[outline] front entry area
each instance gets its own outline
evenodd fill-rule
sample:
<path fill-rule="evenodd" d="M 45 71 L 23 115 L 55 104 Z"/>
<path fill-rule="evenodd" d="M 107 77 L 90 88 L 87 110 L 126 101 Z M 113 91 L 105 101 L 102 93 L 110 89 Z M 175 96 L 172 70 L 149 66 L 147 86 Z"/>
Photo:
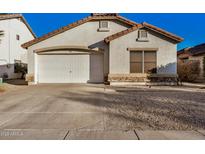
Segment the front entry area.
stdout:
<path fill-rule="evenodd" d="M 36 74 L 37 79 L 37 83 L 101 83 L 104 81 L 103 60 L 103 54 L 91 54 L 87 53 L 81 54 L 77 53 L 79 54 L 68 54 L 64 55 L 56 54 L 45 54 L 37 55 L 37 76 Z"/>

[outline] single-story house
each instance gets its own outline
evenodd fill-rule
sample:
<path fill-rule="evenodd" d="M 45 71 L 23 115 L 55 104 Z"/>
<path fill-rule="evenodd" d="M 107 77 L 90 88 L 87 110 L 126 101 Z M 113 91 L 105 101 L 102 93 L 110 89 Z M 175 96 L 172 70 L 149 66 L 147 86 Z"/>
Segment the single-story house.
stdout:
<path fill-rule="evenodd" d="M 28 71 L 27 80 L 31 83 L 37 84 L 38 83 L 102 83 L 107 81 L 111 83 L 126 82 L 143 82 L 147 80 L 147 73 L 151 72 L 160 77 L 177 79 L 177 44 L 183 40 L 182 38 L 157 27 L 147 23 L 137 23 L 123 17 L 118 14 L 112 13 L 94 13 L 89 16 L 52 32 L 23 44 L 22 46 L 28 50 Z"/>
<path fill-rule="evenodd" d="M 200 44 L 193 47 L 188 47 L 178 51 L 177 54 L 178 61 L 186 62 L 189 61 L 199 61 L 200 71 L 200 73 L 198 79 L 200 80 L 204 80 L 205 78 L 205 65 L 204 67 L 205 59 L 205 43 L 201 44 Z"/>

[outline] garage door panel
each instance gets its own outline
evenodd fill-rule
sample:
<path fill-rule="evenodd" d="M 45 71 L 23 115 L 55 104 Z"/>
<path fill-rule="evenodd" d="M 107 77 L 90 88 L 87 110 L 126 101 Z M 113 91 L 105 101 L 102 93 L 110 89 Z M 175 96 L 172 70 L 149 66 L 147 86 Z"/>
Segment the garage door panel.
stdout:
<path fill-rule="evenodd" d="M 87 82 L 85 81 L 89 80 L 89 59 L 88 55 L 41 55 L 39 56 L 38 57 L 38 79 L 39 83 L 69 83 L 82 82 Z M 79 75 L 80 73 L 81 71 L 81 76 Z"/>
<path fill-rule="evenodd" d="M 88 55 L 83 54 L 85 55 L 38 55 L 38 70 L 37 75 L 39 84 L 40 83 L 78 83 L 97 82 L 103 82 L 103 58 L 102 60 L 103 55 L 99 56 L 94 56 L 87 54 Z"/>
<path fill-rule="evenodd" d="M 67 82 L 80 83 L 86 83 L 89 79 L 89 55 L 73 55 L 70 57 L 69 66 L 69 73 L 70 71 L 69 77 L 69 81 Z"/>

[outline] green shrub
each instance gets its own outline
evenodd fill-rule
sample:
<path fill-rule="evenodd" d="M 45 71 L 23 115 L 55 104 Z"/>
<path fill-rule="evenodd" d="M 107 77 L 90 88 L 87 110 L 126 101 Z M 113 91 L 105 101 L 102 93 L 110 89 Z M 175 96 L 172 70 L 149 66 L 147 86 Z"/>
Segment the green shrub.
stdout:
<path fill-rule="evenodd" d="M 17 73 L 21 73 L 22 74 L 21 78 L 25 78 L 25 74 L 27 73 L 27 65 L 22 63 L 15 63 L 14 68 L 14 72 Z"/>
<path fill-rule="evenodd" d="M 178 66 L 177 71 L 178 69 L 178 74 L 180 81 L 186 81 L 191 82 L 195 81 L 198 77 L 200 73 L 200 62 L 198 61 L 188 61 L 184 63 L 182 62 L 178 62 Z"/>

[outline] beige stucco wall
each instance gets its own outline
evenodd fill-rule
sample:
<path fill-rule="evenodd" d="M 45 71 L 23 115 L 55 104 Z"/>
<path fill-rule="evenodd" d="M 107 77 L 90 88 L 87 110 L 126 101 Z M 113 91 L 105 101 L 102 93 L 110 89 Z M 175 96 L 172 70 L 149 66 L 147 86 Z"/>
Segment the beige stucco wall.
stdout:
<path fill-rule="evenodd" d="M 109 27 L 110 31 L 108 32 L 98 32 L 99 25 L 99 21 L 91 21 L 93 22 L 88 22 L 69 30 L 50 38 L 38 43 L 33 45 L 28 48 L 28 62 L 29 60 L 28 67 L 28 73 L 31 74 L 35 74 L 34 69 L 35 71 L 34 56 L 35 58 L 33 51 L 37 49 L 48 47 L 57 46 L 85 46 L 93 48 L 99 47 L 104 49 L 104 73 L 107 74 L 109 73 L 109 69 L 108 56 L 109 48 L 108 44 L 104 43 L 104 38 L 115 33 L 119 32 L 128 28 L 128 26 L 118 22 L 114 21 L 109 21 Z"/>
<path fill-rule="evenodd" d="M 152 32 L 149 32 L 149 41 L 147 42 L 141 42 L 137 41 L 138 35 L 138 30 L 135 31 L 128 34 L 118 38 L 110 42 L 110 53 L 109 58 L 110 66 L 109 64 L 110 70 L 110 74 L 129 74 L 130 72 L 130 52 L 126 49 L 129 48 L 158 48 L 157 55 L 157 65 L 158 69 L 157 72 L 163 74 L 176 74 L 177 70 L 176 66 L 177 58 L 176 52 L 177 52 L 176 46 L 177 45 L 170 41 L 157 34 Z"/>

